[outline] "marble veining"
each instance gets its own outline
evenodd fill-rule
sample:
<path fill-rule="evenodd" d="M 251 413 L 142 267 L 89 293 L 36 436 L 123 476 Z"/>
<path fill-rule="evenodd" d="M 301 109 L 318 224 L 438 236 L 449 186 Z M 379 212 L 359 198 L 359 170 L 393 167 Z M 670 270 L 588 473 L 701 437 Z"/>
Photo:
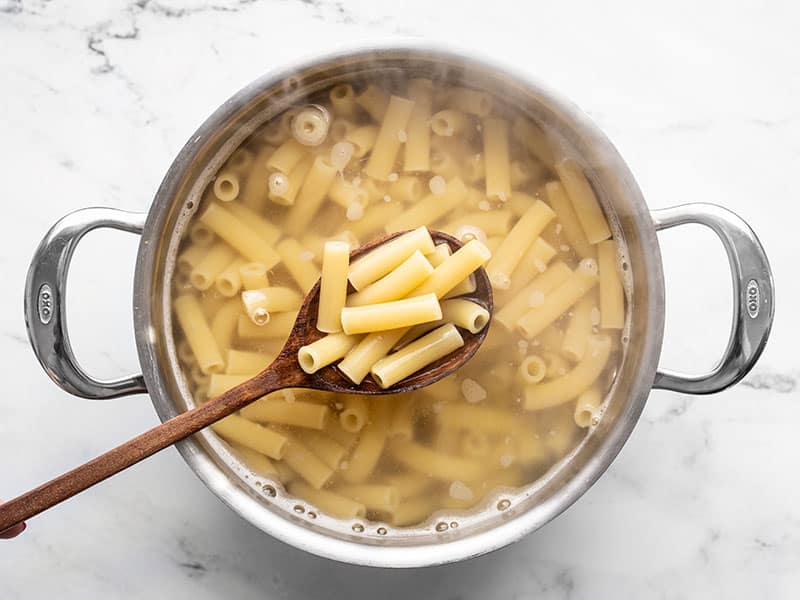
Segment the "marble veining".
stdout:
<path fill-rule="evenodd" d="M 355 0 L 62 0 L 0 0 L 0 131 L 6 234 L 0 237 L 0 347 L 5 388 L 0 403 L 0 496 L 13 496 L 158 422 L 145 396 L 98 403 L 76 399 L 57 389 L 41 370 L 29 348 L 20 306 L 29 258 L 48 227 L 66 212 L 97 204 L 144 212 L 175 154 L 200 123 L 232 93 L 266 71 L 315 54 L 370 40 L 420 40 L 464 47 L 545 81 L 580 104 L 603 128 L 629 162 L 652 208 L 694 201 L 718 202 L 740 213 L 759 234 L 772 261 L 777 287 L 777 313 L 771 340 L 755 370 L 731 390 L 707 398 L 654 391 L 633 434 L 610 469 L 580 501 L 552 523 L 513 546 L 469 562 L 435 569 L 386 571 L 346 566 L 305 554 L 256 531 L 208 493 L 172 449 L 32 521 L 21 538 L 0 544 L 0 599 L 43 598 L 409 598 L 468 600 L 528 598 L 796 598 L 800 593 L 800 484 L 797 473 L 800 390 L 796 339 L 800 324 L 795 173 L 800 172 L 800 48 L 796 41 L 800 10 L 794 2 L 714 4 L 681 0 L 657 5 L 626 0 L 611 4 L 572 0 L 553 3 Z M 724 346 L 730 314 L 730 290 L 724 252 L 710 234 L 684 227 L 661 235 L 668 305 L 662 364 L 693 372 L 709 367 Z M 89 235 L 78 249 L 68 291 L 69 321 L 76 353 L 89 371 L 108 378 L 137 370 L 129 303 L 136 237 L 105 232 Z"/>

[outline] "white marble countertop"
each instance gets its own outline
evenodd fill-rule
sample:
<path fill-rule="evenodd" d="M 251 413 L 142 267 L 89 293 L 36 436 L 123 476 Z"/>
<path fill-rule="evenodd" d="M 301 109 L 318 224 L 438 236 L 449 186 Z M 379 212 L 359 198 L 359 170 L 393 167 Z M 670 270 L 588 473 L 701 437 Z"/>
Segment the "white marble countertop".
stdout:
<path fill-rule="evenodd" d="M 799 360 L 796 334 L 800 331 L 796 181 L 800 168 L 800 45 L 796 44 L 800 10 L 796 3 L 600 2 L 493 2 L 353 0 L 145 0 L 112 2 L 0 0 L 0 155 L 5 212 L 0 247 L 0 349 L 4 392 L 0 398 L 0 496 L 11 497 L 158 422 L 144 395 L 105 403 L 79 400 L 57 389 L 40 369 L 28 345 L 21 311 L 23 282 L 30 257 L 46 229 L 65 212 L 94 204 L 145 211 L 164 173 L 185 140 L 213 109 L 250 80 L 293 59 L 364 39 L 389 40 L 408 36 L 467 46 L 538 76 L 576 101 L 594 117 L 627 158 L 652 208 L 693 201 L 718 202 L 740 213 L 759 234 L 772 261 L 778 288 L 778 308 L 772 338 L 759 364 L 740 386 L 709 398 L 654 391 L 636 431 L 606 475 L 563 516 L 515 546 L 463 564 L 426 570 L 386 571 L 345 566 L 299 552 L 253 529 L 209 493 L 171 449 L 32 521 L 22 537 L 0 544 L 0 595 L 4 600 L 36 598 L 286 598 L 421 598 L 477 600 L 488 598 L 797 598 L 800 594 Z M 731 308 L 725 255 L 710 233 L 689 227 L 661 235 L 669 302 L 663 365 L 690 370 L 710 365 L 724 345 Z M 78 250 L 70 283 L 70 323 L 77 354 L 90 371 L 110 377 L 137 369 L 129 302 L 136 237 L 105 232 L 91 235 Z"/>

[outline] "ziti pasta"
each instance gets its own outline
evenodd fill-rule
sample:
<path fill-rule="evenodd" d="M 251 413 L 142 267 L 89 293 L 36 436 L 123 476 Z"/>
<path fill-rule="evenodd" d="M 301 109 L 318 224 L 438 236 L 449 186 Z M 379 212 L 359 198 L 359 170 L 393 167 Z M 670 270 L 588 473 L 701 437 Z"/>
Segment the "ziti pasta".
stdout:
<path fill-rule="evenodd" d="M 275 392 L 211 427 L 243 462 L 299 501 L 334 519 L 381 521 L 383 527 L 415 527 L 436 513 L 477 508 L 490 502 L 496 489 L 531 484 L 574 448 L 603 415 L 605 400 L 621 360 L 627 317 L 624 252 L 585 166 L 561 144 L 552 143 L 540 122 L 484 90 L 416 78 L 401 82 L 394 73 L 390 81 L 345 81 L 320 90 L 263 125 L 234 152 L 211 179 L 179 249 L 172 289 L 177 356 L 197 404 L 222 393 L 267 367 L 284 345 L 304 295 L 322 277 L 318 327 L 325 335 L 298 353 L 300 367 L 310 372 L 332 365 L 357 384 L 369 377 L 388 387 L 459 347 L 462 334 L 491 327 L 481 349 L 457 373 L 417 392 L 372 397 L 294 390 Z M 485 265 L 493 287 L 494 316 L 462 297 L 476 289 L 472 272 Z M 350 262 L 350 250 L 397 230 L 408 232 Z M 465 243 L 457 252 L 433 242 L 429 230 L 445 231 Z"/>

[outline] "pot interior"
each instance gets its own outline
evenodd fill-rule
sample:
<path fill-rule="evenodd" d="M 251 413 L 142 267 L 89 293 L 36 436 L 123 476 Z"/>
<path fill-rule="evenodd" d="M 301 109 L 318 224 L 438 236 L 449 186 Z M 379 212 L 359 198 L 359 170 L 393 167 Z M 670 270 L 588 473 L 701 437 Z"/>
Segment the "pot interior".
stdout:
<path fill-rule="evenodd" d="M 205 122 L 175 160 L 155 198 L 142 241 L 135 293 L 137 341 L 149 391 L 162 421 L 194 406 L 188 382 L 178 366 L 170 305 L 170 287 L 178 246 L 209 182 L 229 156 L 263 124 L 312 93 L 338 83 L 362 80 L 422 77 L 483 89 L 507 100 L 545 130 L 552 143 L 581 162 L 615 234 L 625 249 L 623 270 L 628 307 L 627 324 L 621 335 L 624 354 L 600 420 L 577 446 L 534 483 L 520 489 L 500 489 L 470 511 L 439 512 L 418 527 L 388 529 L 364 520 L 339 520 L 318 513 L 285 492 L 280 484 L 251 473 L 216 435 L 207 430 L 179 445 L 183 456 L 206 484 L 233 508 L 258 527 L 287 542 L 320 555 L 356 563 L 389 566 L 408 566 L 449 562 L 498 548 L 543 525 L 574 502 L 610 464 L 636 423 L 653 380 L 663 329 L 663 288 L 660 257 L 651 219 L 634 179 L 611 144 L 580 111 L 525 78 L 465 57 L 431 50 L 397 49 L 353 53 L 327 58 L 260 79 L 235 95 Z"/>

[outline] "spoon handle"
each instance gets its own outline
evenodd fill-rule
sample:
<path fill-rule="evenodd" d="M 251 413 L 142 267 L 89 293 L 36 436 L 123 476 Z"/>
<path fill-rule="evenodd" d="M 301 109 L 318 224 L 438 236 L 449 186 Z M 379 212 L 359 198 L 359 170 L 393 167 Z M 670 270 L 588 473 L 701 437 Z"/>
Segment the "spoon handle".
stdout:
<path fill-rule="evenodd" d="M 210 401 L 189 411 L 183 413 L 155 427 L 103 454 L 15 498 L 0 505 L 0 532 L 5 530 L 34 516 L 183 439 L 240 409 L 259 397 L 283 388 L 292 386 L 297 378 L 276 362 L 260 374 Z"/>

